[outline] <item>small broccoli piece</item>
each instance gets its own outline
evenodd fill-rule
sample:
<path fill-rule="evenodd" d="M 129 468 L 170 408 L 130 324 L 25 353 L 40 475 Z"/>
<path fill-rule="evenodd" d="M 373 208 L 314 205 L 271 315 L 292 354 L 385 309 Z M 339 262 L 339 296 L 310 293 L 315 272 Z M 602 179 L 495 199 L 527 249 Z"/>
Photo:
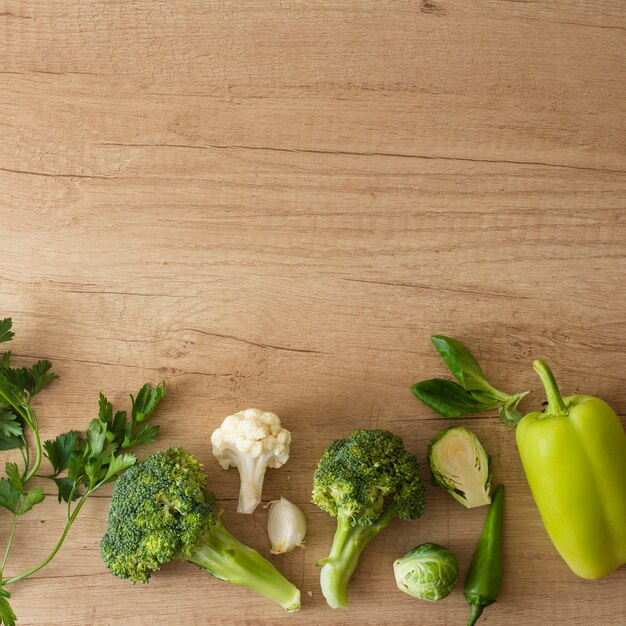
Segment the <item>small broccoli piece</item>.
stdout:
<path fill-rule="evenodd" d="M 148 582 L 151 575 L 175 557 L 196 564 L 217 578 L 253 589 L 276 601 L 289 612 L 300 609 L 300 591 L 277 571 L 274 566 L 253 549 L 242 544 L 229 533 L 213 510 L 214 495 L 204 493 L 206 478 L 198 461 L 182 448 L 172 448 L 162 452 L 158 452 L 132 467 L 116 482 L 108 517 L 108 528 L 100 543 L 101 554 L 106 565 L 116 576 L 136 582 Z"/>
<path fill-rule="evenodd" d="M 402 438 L 384 430 L 368 430 L 358 429 L 346 438 L 332 442 L 324 452 L 315 472 L 312 499 L 313 503 L 337 519 L 337 528 L 329 556 L 319 561 L 317 566 L 322 566 L 320 581 L 323 594 L 331 608 L 344 608 L 348 606 L 347 589 L 350 578 L 367 543 L 395 518 L 410 520 L 420 517 L 424 511 L 425 489 L 419 477 L 417 459 L 405 449 Z"/>

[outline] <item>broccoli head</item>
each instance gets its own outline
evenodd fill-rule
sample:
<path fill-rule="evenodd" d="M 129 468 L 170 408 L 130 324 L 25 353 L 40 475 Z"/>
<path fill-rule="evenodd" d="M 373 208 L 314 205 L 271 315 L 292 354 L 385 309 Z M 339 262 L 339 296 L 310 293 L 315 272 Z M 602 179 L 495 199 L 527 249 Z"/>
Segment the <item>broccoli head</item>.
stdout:
<path fill-rule="evenodd" d="M 421 516 L 424 510 L 425 494 L 424 486 L 419 477 L 417 459 L 405 449 L 402 438 L 384 430 L 370 430 L 358 429 L 346 438 L 332 442 L 324 452 L 315 471 L 312 502 L 338 520 L 337 528 L 329 556 L 317 563 L 322 566 L 321 577 L 322 591 L 329 605 L 334 608 L 347 607 L 347 586 L 361 553 L 368 542 L 396 517 L 406 520 L 412 520 Z"/>
<path fill-rule="evenodd" d="M 151 575 L 172 559 L 181 559 L 196 564 L 217 578 L 254 589 L 276 601 L 287 610 L 298 610 L 300 606 L 300 592 L 257 552 L 241 543 L 228 532 L 214 511 L 214 498 L 212 494 L 205 494 L 206 477 L 199 462 L 182 448 L 172 448 L 162 452 L 158 452 L 132 467 L 116 482 L 109 512 L 107 530 L 101 541 L 101 554 L 106 565 L 116 576 L 138 582 L 148 582 Z"/>

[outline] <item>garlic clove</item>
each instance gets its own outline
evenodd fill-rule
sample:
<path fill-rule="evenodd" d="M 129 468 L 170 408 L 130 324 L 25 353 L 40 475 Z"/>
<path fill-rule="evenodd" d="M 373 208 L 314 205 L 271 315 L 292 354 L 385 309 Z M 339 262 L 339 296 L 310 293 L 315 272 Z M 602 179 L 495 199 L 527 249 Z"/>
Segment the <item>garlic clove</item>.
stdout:
<path fill-rule="evenodd" d="M 268 514 L 268 533 L 270 541 L 272 554 L 280 554 L 288 552 L 292 550 L 296 547 L 303 547 L 307 526 L 306 519 L 301 509 L 297 506 L 282 496 L 279 500 L 271 502 Z"/>

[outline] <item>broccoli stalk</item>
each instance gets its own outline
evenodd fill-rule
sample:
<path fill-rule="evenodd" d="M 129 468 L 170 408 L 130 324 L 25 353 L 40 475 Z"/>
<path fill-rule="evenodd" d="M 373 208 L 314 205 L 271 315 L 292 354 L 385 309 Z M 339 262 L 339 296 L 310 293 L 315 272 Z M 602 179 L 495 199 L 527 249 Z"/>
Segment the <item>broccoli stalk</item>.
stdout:
<path fill-rule="evenodd" d="M 350 517 L 344 513 L 339 513 L 337 519 L 337 527 L 329 556 L 316 562 L 318 566 L 323 566 L 320 573 L 320 584 L 323 594 L 331 608 L 348 608 L 348 585 L 362 552 L 370 540 L 385 528 L 397 515 L 395 507 L 389 506 L 385 512 L 375 523 L 365 526 L 353 526 Z"/>
<path fill-rule="evenodd" d="M 221 523 L 220 524 L 198 538 L 193 554 L 182 558 L 199 566 L 218 579 L 246 587 L 258 592 L 275 601 L 288 611 L 297 611 L 300 607 L 300 591 L 278 572 L 275 567 L 255 550 L 239 542 Z"/>
<path fill-rule="evenodd" d="M 347 439 L 333 441 L 323 454 L 314 475 L 313 502 L 337 520 L 337 527 L 330 554 L 317 562 L 322 568 L 320 578 L 321 590 L 331 608 L 344 608 L 348 606 L 348 584 L 363 550 L 369 541 L 396 518 L 411 520 L 422 515 L 424 507 L 425 490 L 417 472 L 418 466 L 416 458 L 405 449 L 401 438 L 385 430 L 355 430 Z"/>
<path fill-rule="evenodd" d="M 109 569 L 118 577 L 130 579 L 134 582 L 148 582 L 152 574 L 175 557 L 196 564 L 216 578 L 250 588 L 276 601 L 287 611 L 297 611 L 300 607 L 300 591 L 279 573 L 277 569 L 257 552 L 241 543 L 230 534 L 213 510 L 214 495 L 204 493 L 206 479 L 197 460 L 182 448 L 172 448 L 164 452 L 158 452 L 131 468 L 116 482 L 108 517 L 108 528 L 100 543 L 102 557 Z"/>

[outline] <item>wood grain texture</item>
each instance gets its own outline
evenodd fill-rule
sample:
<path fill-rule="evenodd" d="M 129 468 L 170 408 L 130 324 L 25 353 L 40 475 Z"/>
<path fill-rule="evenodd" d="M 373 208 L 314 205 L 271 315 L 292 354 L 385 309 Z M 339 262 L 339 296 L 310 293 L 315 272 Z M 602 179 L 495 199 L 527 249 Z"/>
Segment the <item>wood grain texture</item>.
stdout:
<path fill-rule="evenodd" d="M 85 426 L 96 410 L 99 389 L 120 403 L 144 381 L 166 379 L 170 390 L 159 416 L 163 425 L 160 445 L 184 444 L 205 463 L 229 528 L 266 554 L 265 511 L 246 517 L 236 514 L 237 474 L 220 470 L 209 450 L 209 434 L 225 415 L 250 405 L 275 410 L 293 434 L 293 456 L 284 468 L 267 474 L 265 498 L 283 495 L 303 506 L 311 524 L 307 549 L 274 559 L 279 568 L 303 589 L 303 611 L 291 616 L 251 592 L 221 583 L 182 563 L 168 567 L 147 586 L 132 586 L 109 575 L 97 555 L 110 493 L 91 499 L 55 561 L 15 589 L 12 601 L 22 625 L 186 624 L 464 624 L 468 613 L 459 584 L 453 595 L 438 605 L 423 604 L 396 591 L 390 567 L 394 559 L 422 541 L 443 542 L 459 556 L 462 582 L 485 515 L 483 510 L 466 511 L 440 490 L 428 486 L 428 511 L 418 523 L 396 523 L 371 543 L 354 575 L 349 611 L 333 612 L 323 604 L 314 563 L 328 549 L 334 523 L 308 503 L 311 473 L 325 444 L 359 426 L 388 428 L 402 435 L 423 461 L 428 440 L 446 423 L 413 399 L 408 389 L 417 379 L 445 373 L 427 338 L 435 331 L 457 336 L 474 348 L 494 382 L 510 390 L 538 387 L 529 363 L 538 355 L 552 363 L 565 391 L 582 390 L 602 396 L 626 417 L 626 294 L 626 63 L 626 5 L 618 0 L 357 2 L 346 0 L 293 1 L 0 0 L 0 316 L 13 315 L 17 336 L 12 347 L 19 360 L 50 357 L 61 377 L 39 400 L 44 436 Z M 559 624 L 622 626 L 626 621 L 626 569 L 593 584 L 576 578 L 558 558 L 547 537 L 525 481 L 511 433 L 490 416 L 459 421 L 475 430 L 495 459 L 496 480 L 506 483 L 506 580 L 500 601 L 485 612 L 484 625 Z M 19 527 L 11 568 L 22 570 L 48 551 L 62 523 L 62 511 L 52 496 Z M 524 406 L 536 407 L 542 398 L 535 392 Z"/>

